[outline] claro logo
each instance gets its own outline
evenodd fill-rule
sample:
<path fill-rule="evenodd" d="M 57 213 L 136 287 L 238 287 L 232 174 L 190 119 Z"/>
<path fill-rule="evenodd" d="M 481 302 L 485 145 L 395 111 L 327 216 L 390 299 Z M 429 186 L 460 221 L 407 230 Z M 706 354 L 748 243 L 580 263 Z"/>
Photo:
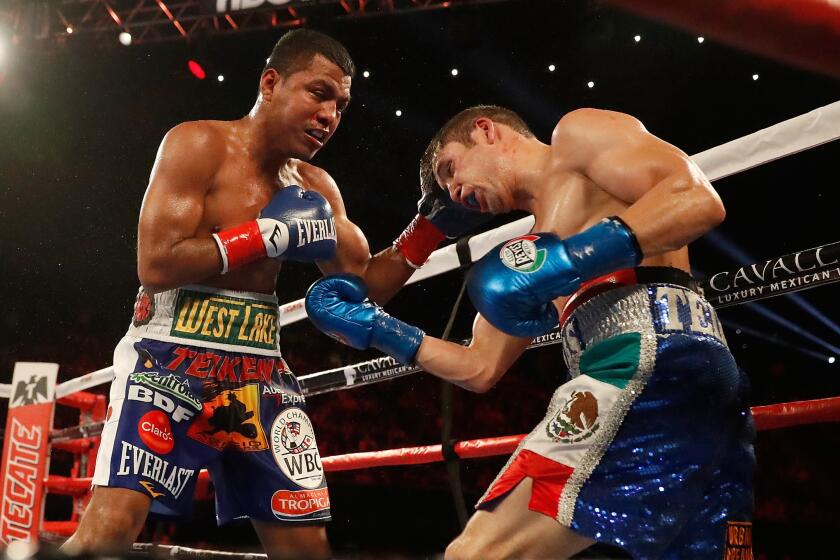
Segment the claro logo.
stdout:
<path fill-rule="evenodd" d="M 140 420 L 138 424 L 138 434 L 145 445 L 152 451 L 156 453 L 165 455 L 171 452 L 174 446 L 174 438 L 168 418 L 163 412 L 157 410 L 146 413 Z"/>

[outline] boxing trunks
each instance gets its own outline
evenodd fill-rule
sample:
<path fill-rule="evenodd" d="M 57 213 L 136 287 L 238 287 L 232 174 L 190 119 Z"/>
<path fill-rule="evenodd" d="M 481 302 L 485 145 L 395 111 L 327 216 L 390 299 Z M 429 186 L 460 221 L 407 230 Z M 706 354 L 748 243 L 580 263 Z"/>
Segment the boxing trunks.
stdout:
<path fill-rule="evenodd" d="M 217 520 L 220 524 L 243 517 L 267 521 L 313 522 L 330 519 L 329 497 L 313 429 L 298 382 L 281 356 L 279 348 L 277 299 L 273 296 L 191 286 L 150 296 L 140 289 L 132 323 L 114 353 L 115 378 L 110 390 L 110 401 L 92 484 L 133 489 L 152 497 L 151 512 L 167 515 L 187 515 L 191 512 L 194 489 L 201 469 L 207 467 L 215 487 Z"/>
<path fill-rule="evenodd" d="M 555 391 L 544 419 L 527 435 L 476 507 L 489 507 L 526 477 L 533 479 L 529 509 L 549 516 L 578 533 L 596 541 L 623 548 L 635 558 L 750 558 L 754 427 L 746 400 L 747 382 L 730 353 L 718 318 L 689 275 L 672 268 L 642 268 L 621 271 L 589 283 L 570 299 L 561 318 L 564 357 L 572 378 Z"/>

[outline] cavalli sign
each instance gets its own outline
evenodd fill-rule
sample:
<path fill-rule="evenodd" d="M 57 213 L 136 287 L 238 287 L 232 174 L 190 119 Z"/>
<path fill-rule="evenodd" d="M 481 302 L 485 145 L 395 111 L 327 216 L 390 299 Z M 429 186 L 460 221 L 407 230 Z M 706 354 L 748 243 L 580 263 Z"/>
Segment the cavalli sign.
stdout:
<path fill-rule="evenodd" d="M 840 281 L 840 241 L 822 246 L 778 257 L 730 271 L 720 272 L 710 277 L 702 286 L 706 300 L 717 308 L 730 306 Z M 341 389 L 351 385 L 363 385 L 418 372 L 421 368 L 411 365 L 401 365 L 388 356 L 311 375 L 301 376 L 299 380 L 303 394 L 309 396 Z M 562 343 L 560 329 L 556 327 L 550 331 L 532 340 L 529 349 Z M 719 325 L 714 325 L 717 334 L 720 330 Z"/>
<path fill-rule="evenodd" d="M 20 362 L 15 364 L 12 382 L 13 394 L 21 396 L 10 401 L 7 419 L 0 480 L 2 480 L 2 496 L 0 500 L 0 544 L 5 545 L 13 541 L 37 542 L 43 507 L 44 494 L 42 482 L 48 472 L 47 441 L 53 418 L 55 385 L 58 368 L 57 364 Z"/>
<path fill-rule="evenodd" d="M 711 276 L 703 286 L 704 294 L 710 303 L 719 308 L 797 291 L 840 280 L 840 242 L 826 245 L 786 255 L 743 267 L 732 271 L 720 272 Z"/>

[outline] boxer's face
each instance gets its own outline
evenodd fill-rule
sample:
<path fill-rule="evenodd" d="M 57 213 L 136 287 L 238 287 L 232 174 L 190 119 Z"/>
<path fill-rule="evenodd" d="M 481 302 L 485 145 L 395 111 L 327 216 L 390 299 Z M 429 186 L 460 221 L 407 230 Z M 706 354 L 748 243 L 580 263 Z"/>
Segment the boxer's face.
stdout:
<path fill-rule="evenodd" d="M 477 209 L 482 212 L 496 214 L 508 212 L 515 208 L 511 190 L 506 185 L 509 172 L 503 150 L 498 143 L 487 142 L 483 132 L 479 130 L 470 135 L 476 143 L 470 147 L 458 142 L 449 142 L 441 148 L 436 159 L 435 176 L 440 186 L 449 193 L 452 200 L 472 209 Z"/>
<path fill-rule="evenodd" d="M 339 67 L 320 55 L 315 55 L 308 67 L 284 77 L 269 69 L 263 75 L 264 84 L 270 71 L 275 75 L 269 89 L 263 88 L 263 98 L 267 105 L 270 142 L 290 157 L 306 160 L 311 159 L 332 136 L 340 123 L 342 114 L 350 102 L 351 77 L 346 75 Z"/>

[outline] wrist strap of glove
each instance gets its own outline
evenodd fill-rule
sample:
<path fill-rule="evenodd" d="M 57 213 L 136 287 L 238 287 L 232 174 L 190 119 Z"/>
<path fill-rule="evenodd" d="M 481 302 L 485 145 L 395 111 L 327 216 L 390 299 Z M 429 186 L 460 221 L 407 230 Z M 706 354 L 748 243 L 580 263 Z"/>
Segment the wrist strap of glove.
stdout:
<path fill-rule="evenodd" d="M 565 246 L 573 263 L 579 272 L 582 282 L 624 268 L 633 268 L 639 265 L 643 258 L 643 254 L 635 234 L 624 221 L 616 216 L 612 216 L 604 219 L 597 224 L 582 232 L 565 240 Z"/>
<path fill-rule="evenodd" d="M 389 315 L 382 310 L 375 318 L 375 323 L 372 333 L 371 345 L 389 355 L 402 364 L 413 364 L 417 353 L 425 335 L 424 331 L 417 327 L 406 323 Z"/>
<path fill-rule="evenodd" d="M 407 263 L 414 268 L 420 268 L 443 240 L 445 236 L 437 227 L 419 213 L 397 239 L 394 244 L 404 257 Z"/>
<path fill-rule="evenodd" d="M 255 219 L 240 225 L 212 234 L 218 246 L 222 260 L 222 274 L 267 255 L 259 224 Z"/>

